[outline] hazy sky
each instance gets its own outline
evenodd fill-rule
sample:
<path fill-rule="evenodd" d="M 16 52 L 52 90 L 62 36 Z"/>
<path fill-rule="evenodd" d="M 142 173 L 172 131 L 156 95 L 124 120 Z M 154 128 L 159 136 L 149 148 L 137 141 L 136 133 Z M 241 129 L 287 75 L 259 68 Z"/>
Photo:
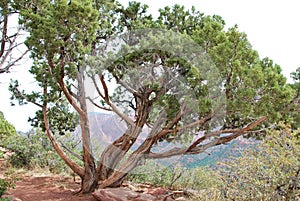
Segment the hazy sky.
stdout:
<path fill-rule="evenodd" d="M 298 0 L 220 0 L 188 0 L 184 1 L 176 0 L 141 0 L 139 1 L 150 6 L 149 11 L 157 17 L 157 10 L 165 6 L 171 6 L 177 3 L 189 8 L 194 5 L 196 9 L 207 15 L 211 15 L 216 14 L 221 16 L 225 20 L 227 27 L 231 27 L 237 23 L 239 30 L 247 34 L 248 38 L 254 49 L 256 49 L 262 58 L 267 56 L 273 60 L 282 67 L 284 75 L 287 77 L 300 66 L 300 28 L 299 24 L 300 16 Z M 27 120 L 29 116 L 33 116 L 36 108 L 30 105 L 19 107 L 20 106 L 10 107 L 9 96 L 7 89 L 10 78 L 19 78 L 23 79 L 21 87 L 26 88 L 34 86 L 34 82 L 30 79 L 26 79 L 26 64 L 13 69 L 11 74 L 0 74 L 0 111 L 3 111 L 6 118 L 10 122 L 15 125 L 16 129 L 22 131 L 27 131 L 31 128 Z M 119 1 L 125 5 L 128 1 L 123 0 Z"/>

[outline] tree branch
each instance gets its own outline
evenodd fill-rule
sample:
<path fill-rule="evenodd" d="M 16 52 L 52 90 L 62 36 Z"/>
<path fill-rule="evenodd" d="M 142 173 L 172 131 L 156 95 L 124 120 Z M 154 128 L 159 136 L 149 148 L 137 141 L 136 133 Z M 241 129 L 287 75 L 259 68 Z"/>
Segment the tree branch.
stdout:
<path fill-rule="evenodd" d="M 64 94 L 68 101 L 74 108 L 79 114 L 79 115 L 86 116 L 86 114 L 80 107 L 73 98 L 72 94 L 70 93 L 63 80 L 63 76 L 62 76 L 59 78 L 56 77 L 56 79 L 60 87 L 60 88 Z M 52 58 L 48 60 L 48 65 L 49 63 L 50 68 L 54 69 L 55 67 L 55 65 L 53 60 Z"/>
<path fill-rule="evenodd" d="M 60 141 L 61 146 L 65 149 L 72 155 L 80 160 L 84 161 L 83 160 L 83 157 L 80 155 L 74 152 L 63 143 Z"/>
<path fill-rule="evenodd" d="M 17 94 L 20 98 L 29 102 L 41 108 L 43 108 L 43 105 L 40 104 L 34 101 L 29 100 L 18 88 L 14 88 L 14 93 L 18 93 Z"/>
<path fill-rule="evenodd" d="M 198 154 L 203 152 L 209 148 L 215 146 L 229 142 L 234 139 L 246 133 L 267 119 L 266 115 L 265 117 L 262 117 L 256 121 L 241 129 L 236 129 L 219 131 L 208 134 L 206 135 L 210 137 L 202 136 L 204 137 L 200 138 L 189 146 L 190 147 L 183 147 L 179 148 L 177 147 L 165 152 L 159 153 L 149 153 L 149 155 L 147 155 L 147 158 L 152 159 L 166 158 L 168 157 L 186 154 Z M 231 135 L 215 138 L 211 141 L 205 144 L 199 145 L 202 142 L 206 139 L 213 136 L 218 136 L 231 131 L 235 131 Z"/>
<path fill-rule="evenodd" d="M 81 177 L 83 177 L 85 173 L 84 174 L 84 169 L 81 167 L 66 155 L 59 145 L 55 138 L 54 137 L 51 131 L 47 116 L 47 104 L 48 103 L 44 102 L 42 109 L 46 134 L 50 141 L 52 145 L 56 151 L 59 155 L 72 170 Z M 44 88 L 43 92 L 45 96 L 47 93 L 47 85 L 45 85 Z"/>
<path fill-rule="evenodd" d="M 99 78 L 103 87 L 104 91 L 104 100 L 107 102 L 109 102 L 108 88 L 104 79 L 104 76 L 103 75 L 99 75 Z"/>
<path fill-rule="evenodd" d="M 7 13 L 4 17 L 3 24 L 2 38 L 1 42 L 0 57 L 2 57 L 4 53 L 5 49 L 6 40 L 7 34 L 7 29 L 8 19 L 8 15 Z"/>
<path fill-rule="evenodd" d="M 91 76 L 91 78 L 95 86 L 98 93 L 103 100 L 110 106 L 112 111 L 114 111 L 117 115 L 128 123 L 133 126 L 135 125 L 133 120 L 128 117 L 128 116 L 123 113 L 109 100 L 108 89 L 108 88 L 105 82 L 103 75 L 101 77 L 99 74 L 99 78 L 104 89 L 104 91 L 105 95 L 102 94 L 99 88 L 95 79 L 95 77 Z"/>
<path fill-rule="evenodd" d="M 136 96 L 140 98 L 142 98 L 142 95 L 132 88 L 125 82 L 122 80 L 118 80 L 118 83 L 126 89 L 131 93 Z"/>
<path fill-rule="evenodd" d="M 89 76 L 92 80 L 94 85 L 96 88 L 96 90 L 99 96 L 104 100 L 105 100 L 105 97 L 100 90 L 96 81 L 95 77 L 92 75 L 93 76 Z"/>
<path fill-rule="evenodd" d="M 108 111 L 112 111 L 112 109 L 104 107 L 101 106 L 96 103 L 94 103 L 96 102 L 91 99 L 93 98 L 87 97 L 88 100 L 95 106 L 100 109 Z"/>

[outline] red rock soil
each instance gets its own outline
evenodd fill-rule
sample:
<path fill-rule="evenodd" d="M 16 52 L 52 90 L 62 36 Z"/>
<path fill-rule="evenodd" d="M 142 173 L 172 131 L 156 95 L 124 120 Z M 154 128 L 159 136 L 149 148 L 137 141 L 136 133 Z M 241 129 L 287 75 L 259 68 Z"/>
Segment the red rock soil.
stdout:
<path fill-rule="evenodd" d="M 95 201 L 92 195 L 86 195 L 76 194 L 80 188 L 80 184 L 73 181 L 73 178 L 69 177 L 53 175 L 45 174 L 37 173 L 39 174 L 23 174 L 16 176 L 20 178 L 16 183 L 15 189 L 9 189 L 3 197 L 11 198 L 16 201 L 76 201 Z M 2 164 L 0 170 L 0 178 L 3 178 L 3 176 L 5 169 L 3 166 L 4 161 L 0 161 Z"/>
<path fill-rule="evenodd" d="M 31 177 L 26 176 L 21 180 L 16 183 L 16 187 L 8 191 L 8 194 L 3 197 L 17 198 L 23 201 L 95 201 L 91 195 L 87 195 L 75 194 L 80 188 L 79 184 L 74 183 L 70 178 L 66 178 L 55 176 L 29 176 Z"/>
<path fill-rule="evenodd" d="M 80 188 L 80 184 L 77 180 L 76 183 L 73 178 L 69 176 L 55 175 L 40 173 L 34 172 L 36 173 L 28 173 L 18 174 L 16 177 L 20 179 L 16 182 L 15 188 L 9 189 L 3 197 L 11 198 L 12 201 L 97 201 L 92 195 L 88 195 L 76 194 Z M 161 188 L 154 188 L 150 186 L 146 185 L 138 185 L 136 188 L 129 183 L 127 187 L 133 186 L 129 189 L 137 191 L 142 191 L 150 194 L 151 195 L 155 196 L 153 200 L 174 200 L 169 197 L 166 199 L 157 199 L 163 195 L 166 198 L 165 194 L 169 192 L 165 189 Z M 5 167 L 5 161 L 0 160 L 0 178 L 4 177 L 3 175 L 7 167 Z M 186 200 L 181 197 L 175 200 Z M 111 198 L 108 200 L 116 200 Z M 144 199 L 137 199 L 140 200 L 146 200 Z"/>

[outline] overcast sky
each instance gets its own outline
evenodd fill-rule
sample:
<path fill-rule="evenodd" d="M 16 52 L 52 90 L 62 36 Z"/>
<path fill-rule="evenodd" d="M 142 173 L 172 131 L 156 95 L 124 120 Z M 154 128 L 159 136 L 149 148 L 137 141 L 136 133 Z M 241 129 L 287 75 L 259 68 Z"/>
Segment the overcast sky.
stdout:
<path fill-rule="evenodd" d="M 284 75 L 289 78 L 291 72 L 295 71 L 300 65 L 300 29 L 299 24 L 300 16 L 298 0 L 220 0 L 187 0 L 183 1 L 177 0 L 140 0 L 140 2 L 150 5 L 149 11 L 156 17 L 158 9 L 167 6 L 171 6 L 177 3 L 183 5 L 187 8 L 191 8 L 194 4 L 195 8 L 207 15 L 211 15 L 216 14 L 221 16 L 225 20 L 227 27 L 231 27 L 237 24 L 240 30 L 246 33 L 251 44 L 258 52 L 262 58 L 267 56 L 273 60 L 282 67 Z M 36 108 L 32 106 L 12 107 L 10 105 L 7 89 L 10 78 L 20 78 L 23 80 L 22 85 L 23 89 L 34 85 L 33 80 L 23 79 L 27 76 L 25 64 L 20 72 L 20 67 L 13 69 L 11 74 L 0 74 L 0 111 L 3 111 L 6 118 L 10 122 L 20 131 L 27 131 L 31 128 L 27 121 L 28 117 L 34 115 Z M 124 4 L 128 4 L 128 1 L 123 0 L 119 1 Z"/>

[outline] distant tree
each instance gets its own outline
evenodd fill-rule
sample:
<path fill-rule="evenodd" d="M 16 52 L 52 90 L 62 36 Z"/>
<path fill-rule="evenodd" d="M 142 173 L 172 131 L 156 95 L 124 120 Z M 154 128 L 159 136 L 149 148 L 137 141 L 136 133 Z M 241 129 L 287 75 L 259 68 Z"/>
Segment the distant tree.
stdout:
<path fill-rule="evenodd" d="M 0 3 L 0 74 L 9 72 L 10 68 L 19 64 L 21 60 L 28 52 L 28 50 L 24 44 L 24 38 L 22 38 L 22 30 L 20 26 L 16 22 L 17 17 L 18 11 L 15 7 L 14 1 L 10 0 L 2 0 Z M 15 26 L 11 24 L 16 23 Z"/>
<path fill-rule="evenodd" d="M 16 130 L 14 126 L 5 119 L 3 112 L 0 111 L 0 141 L 2 142 L 7 138 L 11 136 L 16 135 Z"/>
<path fill-rule="evenodd" d="M 193 8 L 189 11 L 177 5 L 160 9 L 160 16 L 155 20 L 146 13 L 148 7 L 132 1 L 126 9 L 114 1 L 88 0 L 56 1 L 40 0 L 29 2 L 20 0 L 21 16 L 20 21 L 29 34 L 26 43 L 34 60 L 31 70 L 41 90 L 28 94 L 20 90 L 17 81 L 9 87 L 15 93 L 12 98 L 24 102 L 32 102 L 41 108 L 38 118 L 43 122 L 46 133 L 56 151 L 71 169 L 82 178 L 81 192 L 88 193 L 98 187 L 101 188 L 119 186 L 130 171 L 148 159 L 165 158 L 185 154 L 198 154 L 211 147 L 226 143 L 239 136 L 253 132 L 259 133 L 276 121 L 284 118 L 287 110 L 283 110 L 293 97 L 294 90 L 287 84 L 279 66 L 275 64 L 269 59 L 260 60 L 257 52 L 253 50 L 244 33 L 239 32 L 236 26 L 224 31 L 224 21 L 218 16 L 205 16 Z M 127 123 L 127 128 L 123 135 L 107 147 L 97 160 L 92 150 L 87 105 L 89 101 L 102 110 L 112 111 Z M 70 106 L 75 110 L 79 117 L 81 131 L 83 155 L 83 167 L 70 158 L 55 138 L 55 132 L 62 134 L 73 129 L 64 125 L 72 114 Z M 173 142 L 181 142 L 182 146 L 158 153 L 153 151 L 154 145 L 162 141 Z M 130 149 L 146 125 L 152 130 L 135 151 L 129 154 Z M 87 93 L 87 76 L 91 79 L 94 89 L 98 94 L 96 98 Z M 108 85 L 110 80 L 114 80 L 118 84 L 114 95 L 110 95 Z M 206 132 L 204 136 L 193 139 L 200 131 Z"/>

